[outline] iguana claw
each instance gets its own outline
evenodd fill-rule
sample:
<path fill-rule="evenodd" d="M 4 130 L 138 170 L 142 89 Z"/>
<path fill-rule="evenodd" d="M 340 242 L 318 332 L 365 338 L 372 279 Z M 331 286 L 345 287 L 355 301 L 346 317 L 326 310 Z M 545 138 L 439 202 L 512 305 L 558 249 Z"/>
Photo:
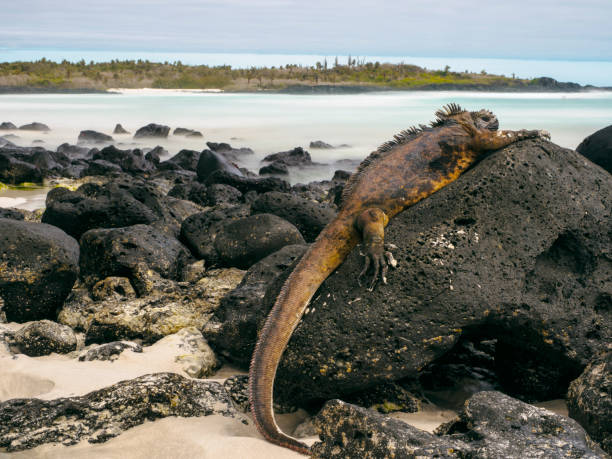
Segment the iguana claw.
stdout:
<path fill-rule="evenodd" d="M 364 266 L 358 277 L 358 282 L 359 286 L 363 286 L 362 280 L 366 275 L 371 265 L 374 271 L 368 290 L 369 291 L 373 291 L 377 283 L 380 275 L 383 284 L 387 285 L 387 274 L 389 265 L 394 269 L 397 265 L 397 260 L 395 260 L 392 253 L 387 249 L 396 248 L 396 246 L 386 243 L 383 251 L 379 245 L 370 246 L 365 254 L 361 253 L 365 257 Z"/>

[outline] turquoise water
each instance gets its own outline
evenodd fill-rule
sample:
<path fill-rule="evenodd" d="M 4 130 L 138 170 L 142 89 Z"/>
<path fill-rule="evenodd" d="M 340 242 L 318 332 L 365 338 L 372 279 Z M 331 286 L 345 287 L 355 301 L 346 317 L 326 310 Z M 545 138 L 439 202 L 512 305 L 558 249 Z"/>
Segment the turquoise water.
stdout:
<path fill-rule="evenodd" d="M 254 149 L 256 154 L 245 158 L 244 164 L 256 172 L 264 155 L 300 146 L 308 147 L 310 140 L 321 140 L 335 145 L 346 144 L 350 146 L 333 150 L 309 150 L 314 161 L 329 165 L 292 172 L 290 179 L 293 183 L 330 178 L 335 169 L 350 169 L 355 163 L 338 162 L 346 159 L 359 160 L 402 129 L 432 120 L 435 110 L 448 102 L 455 102 L 471 110 L 489 108 L 499 117 L 501 129 L 545 129 L 551 132 L 553 142 L 565 147 L 574 148 L 588 135 L 612 123 L 612 92 L 519 94 L 462 92 L 393 92 L 350 95 L 323 95 L 239 94 L 139 90 L 116 94 L 92 94 L 0 95 L 0 121 L 11 121 L 17 125 L 38 121 L 48 124 L 52 130 L 48 134 L 17 131 L 13 133 L 20 137 L 13 142 L 23 145 L 32 145 L 35 140 L 44 141 L 41 145 L 53 149 L 63 142 L 75 143 L 80 130 L 92 129 L 110 134 L 117 122 L 133 133 L 139 127 L 152 122 L 167 124 L 173 129 L 178 126 L 199 130 L 204 133 L 204 139 L 188 139 L 172 136 L 162 141 L 134 142 L 130 136 L 115 136 L 116 143 L 126 147 L 163 145 L 171 156 L 183 148 L 204 149 L 206 141 L 224 141 L 238 147 L 246 146 Z"/>

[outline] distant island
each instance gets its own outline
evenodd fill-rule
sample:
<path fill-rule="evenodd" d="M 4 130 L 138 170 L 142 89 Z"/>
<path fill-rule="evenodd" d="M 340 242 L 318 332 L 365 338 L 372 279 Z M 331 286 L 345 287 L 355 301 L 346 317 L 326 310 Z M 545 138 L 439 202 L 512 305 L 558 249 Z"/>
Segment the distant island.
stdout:
<path fill-rule="evenodd" d="M 600 88 L 568 82 L 562 82 L 546 77 L 523 79 L 511 76 L 489 74 L 483 70 L 479 73 L 451 71 L 449 65 L 441 70 L 432 70 L 409 64 L 396 64 L 360 61 L 349 57 L 346 64 L 322 62 L 317 62 L 315 66 L 290 65 L 274 67 L 233 68 L 229 66 L 184 65 L 179 61 L 171 63 L 156 63 L 143 60 L 113 61 L 101 63 L 72 62 L 64 61 L 60 63 L 43 59 L 33 62 L 10 62 L 0 63 L 0 93 L 43 92 L 105 92 L 114 88 L 204 89 L 213 88 L 231 92 L 283 92 L 299 94 L 314 93 L 349 93 L 388 90 L 465 90 L 488 91 L 577 91 Z"/>

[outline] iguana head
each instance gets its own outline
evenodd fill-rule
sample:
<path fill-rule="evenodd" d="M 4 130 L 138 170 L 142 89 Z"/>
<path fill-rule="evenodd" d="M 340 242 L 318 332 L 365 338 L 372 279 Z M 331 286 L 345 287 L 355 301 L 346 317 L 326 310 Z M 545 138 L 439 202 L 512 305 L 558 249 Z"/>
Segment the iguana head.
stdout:
<path fill-rule="evenodd" d="M 432 127 L 440 126 L 445 124 L 452 120 L 464 125 L 471 122 L 477 129 L 481 130 L 485 129 L 487 130 L 496 131 L 499 127 L 499 122 L 496 116 L 488 110 L 484 109 L 477 111 L 469 112 L 457 104 L 455 103 L 450 103 L 435 113 L 437 118 L 432 124 L 431 122 Z"/>
<path fill-rule="evenodd" d="M 496 131 L 499 127 L 499 122 L 496 116 L 491 112 L 487 110 L 483 109 L 476 112 L 470 112 L 471 117 L 476 127 L 480 130 L 487 130 Z"/>

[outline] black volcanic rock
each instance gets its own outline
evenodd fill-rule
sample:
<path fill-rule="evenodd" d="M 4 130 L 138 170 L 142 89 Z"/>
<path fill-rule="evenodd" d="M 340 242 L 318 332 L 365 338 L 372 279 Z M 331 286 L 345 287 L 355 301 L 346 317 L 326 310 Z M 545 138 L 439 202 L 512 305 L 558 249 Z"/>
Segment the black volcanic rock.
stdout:
<path fill-rule="evenodd" d="M 174 130 L 173 135 L 178 136 L 184 136 L 194 138 L 199 137 L 203 137 L 202 133 L 198 131 L 190 129 L 178 127 Z"/>
<path fill-rule="evenodd" d="M 76 350 L 77 346 L 77 340 L 74 332 L 70 327 L 48 320 L 39 320 L 31 323 L 23 327 L 16 332 L 13 339 L 15 344 L 23 354 L 33 357 L 47 355 L 54 353 L 64 354 Z"/>
<path fill-rule="evenodd" d="M 137 279 L 143 265 L 168 279 L 178 280 L 183 267 L 190 262 L 191 258 L 189 253 L 179 241 L 158 231 L 149 225 L 134 225 L 121 228 L 103 229 L 92 229 L 83 234 L 80 241 L 81 248 L 80 267 L 80 274 L 87 284 L 91 285 L 110 276 L 127 277 L 131 279 Z"/>
<path fill-rule="evenodd" d="M 42 183 L 43 179 L 42 171 L 34 165 L 16 158 L 4 149 L 7 147 L 0 147 L 0 182 L 11 184 L 17 184 L 26 182 L 37 183 Z"/>
<path fill-rule="evenodd" d="M 120 150 L 113 145 L 109 145 L 93 155 L 93 160 L 100 160 L 112 163 L 117 165 L 125 172 L 135 174 L 141 174 L 153 171 L 156 167 L 154 162 L 147 159 L 140 149 L 126 150 Z"/>
<path fill-rule="evenodd" d="M 307 249 L 307 244 L 300 245 L 288 245 L 262 259 L 250 267 L 239 285 L 222 299 L 211 320 L 203 332 L 207 340 L 217 353 L 221 354 L 237 363 L 248 366 L 252 353 L 251 343 L 257 339 L 256 330 L 262 327 L 266 317 L 261 305 L 269 284 L 284 272 L 296 259 L 300 258 Z"/>
<path fill-rule="evenodd" d="M 600 443 L 602 447 L 607 453 L 612 455 L 612 351 L 603 351 L 592 360 L 579 378 L 571 383 L 567 396 L 569 416 L 578 421 L 590 435 L 592 439 Z M 608 297 L 608 313 L 610 304 L 610 297 Z"/>
<path fill-rule="evenodd" d="M 277 153 L 266 156 L 263 160 L 265 162 L 275 162 L 289 166 L 298 166 L 313 165 L 310 154 L 301 147 L 297 147 L 291 150 Z"/>
<path fill-rule="evenodd" d="M 158 373 L 141 376 L 131 380 L 126 380 L 82 396 L 45 400 L 35 399 L 15 399 L 0 403 L 0 446 L 10 452 L 30 449 L 42 444 L 55 442 L 70 445 L 86 440 L 91 443 L 101 443 L 119 435 L 124 431 L 143 423 L 168 416 L 191 417 L 201 417 L 215 414 L 232 417 L 238 415 L 229 396 L 220 383 L 187 378 L 174 373 Z"/>
<path fill-rule="evenodd" d="M 78 140 L 79 143 L 106 143 L 114 141 L 111 136 L 92 130 L 84 130 L 79 133 Z"/>
<path fill-rule="evenodd" d="M 181 226 L 180 239 L 191 251 L 198 258 L 203 258 L 208 266 L 218 263 L 218 255 L 214 247 L 214 242 L 218 234 L 223 231 L 224 225 L 229 222 L 249 216 L 250 212 L 249 206 L 241 205 L 243 206 L 224 207 L 217 209 L 212 209 L 205 212 L 197 213 L 186 218 Z"/>
<path fill-rule="evenodd" d="M 288 167 L 284 164 L 280 162 L 274 162 L 260 168 L 259 173 L 261 175 L 288 175 L 289 173 Z"/>
<path fill-rule="evenodd" d="M 0 218 L 0 282 L 0 297 L 5 301 L 2 309 L 9 321 L 22 322 L 43 319 L 54 319 L 56 312 L 70 292 L 78 274 L 79 248 L 77 241 L 58 228 L 50 225 Z"/>
<path fill-rule="evenodd" d="M 144 223 L 151 223 L 159 218 L 152 209 L 138 200 L 130 192 L 111 186 L 95 186 L 86 185 L 73 192 L 65 188 L 53 188 L 47 195 L 45 212 L 42 217 L 42 221 L 61 228 L 69 234 L 78 239 L 85 232 L 94 228 L 104 228 L 121 227 Z"/>
<path fill-rule="evenodd" d="M 298 244 L 303 244 L 304 240 L 298 229 L 286 220 L 271 214 L 258 214 L 231 222 L 225 225 L 215 238 L 214 245 L 220 260 L 224 265 L 244 269 L 248 268 L 258 261 L 287 245 Z"/>
<path fill-rule="evenodd" d="M 323 204 L 288 193 L 272 192 L 267 192 L 259 196 L 251 205 L 252 214 L 267 213 L 274 214 L 286 220 L 295 225 L 304 237 L 307 242 L 313 242 L 324 227 L 333 220 L 337 212 L 328 205 Z"/>
<path fill-rule="evenodd" d="M 582 428 L 572 419 L 527 404 L 497 392 L 480 392 L 468 400 L 458 418 L 438 428 L 433 435 L 399 420 L 383 416 L 375 412 L 337 400 L 329 401 L 313 421 L 322 441 L 312 446 L 312 458 L 385 458 L 389 457 L 406 458 L 434 457 L 455 458 L 508 458 L 565 457 L 599 459 L 605 457 L 605 453 L 591 441 Z"/>
<path fill-rule="evenodd" d="M 230 144 L 226 143 L 206 142 L 208 148 L 216 153 L 221 154 L 227 158 L 232 161 L 237 161 L 241 156 L 254 154 L 254 151 L 250 148 L 245 147 L 239 148 L 233 148 Z"/>
<path fill-rule="evenodd" d="M 134 139 L 141 138 L 166 138 L 170 131 L 170 127 L 153 123 L 152 123 L 138 129 L 134 135 Z"/>
<path fill-rule="evenodd" d="M 11 122 L 2 122 L 0 125 L 0 130 L 16 130 L 17 128 L 17 126 Z"/>
<path fill-rule="evenodd" d="M 610 125 L 585 138 L 576 149 L 576 151 L 603 168 L 612 174 L 612 125 Z"/>
<path fill-rule="evenodd" d="M 178 168 L 196 172 L 200 158 L 202 153 L 197 151 L 191 150 L 183 149 L 175 155 L 167 160 L 159 164 L 159 170 L 169 169 L 172 170 Z M 204 168 L 208 167 L 203 165 L 202 167 Z"/>
<path fill-rule="evenodd" d="M 253 191 L 259 193 L 264 193 L 270 191 L 288 191 L 290 187 L 289 183 L 279 178 L 275 177 L 256 178 L 254 177 L 244 177 L 233 174 L 223 170 L 217 170 L 208 176 L 204 182 L 209 185 L 216 184 L 224 184 L 229 185 L 237 189 L 244 194 Z"/>
<path fill-rule="evenodd" d="M 121 124 L 116 124 L 116 125 L 113 131 L 113 134 L 121 135 L 126 134 L 130 134 L 130 132 L 129 132 L 123 128 Z"/>
<path fill-rule="evenodd" d="M 333 149 L 334 147 L 332 145 L 320 140 L 316 140 L 318 141 L 311 141 L 309 145 L 309 148 L 314 149 Z"/>
<path fill-rule="evenodd" d="M 524 141 L 495 152 L 443 189 L 393 218 L 386 229 L 385 241 L 397 245 L 398 269 L 388 272 L 388 283 L 370 292 L 355 282 L 363 266 L 363 259 L 355 249 L 319 289 L 308 307 L 317 313 L 304 315 L 282 358 L 277 378 L 293 384 L 277 385 L 276 396 L 281 400 L 329 399 L 373 387 L 383 382 L 418 376 L 420 370 L 452 349 L 461 337 L 497 340 L 495 362 L 503 390 L 527 400 L 546 400 L 564 396 L 571 381 L 578 376 L 594 354 L 610 341 L 612 332 L 603 301 L 612 282 L 612 262 L 607 255 L 612 248 L 611 216 L 612 176 L 575 153 L 544 141 Z M 264 314 L 270 309 L 283 283 L 280 278 L 269 288 L 264 305 Z M 247 342 L 235 345 L 247 349 Z"/>
<path fill-rule="evenodd" d="M 197 175 L 199 181 L 204 182 L 207 180 L 210 175 L 217 171 L 223 171 L 236 176 L 241 177 L 243 176 L 242 172 L 233 164 L 222 155 L 210 150 L 204 150 L 200 154 L 196 168 Z"/>
<path fill-rule="evenodd" d="M 19 130 L 41 131 L 45 132 L 46 131 L 50 131 L 50 128 L 45 124 L 38 122 L 33 122 L 19 127 Z"/>

